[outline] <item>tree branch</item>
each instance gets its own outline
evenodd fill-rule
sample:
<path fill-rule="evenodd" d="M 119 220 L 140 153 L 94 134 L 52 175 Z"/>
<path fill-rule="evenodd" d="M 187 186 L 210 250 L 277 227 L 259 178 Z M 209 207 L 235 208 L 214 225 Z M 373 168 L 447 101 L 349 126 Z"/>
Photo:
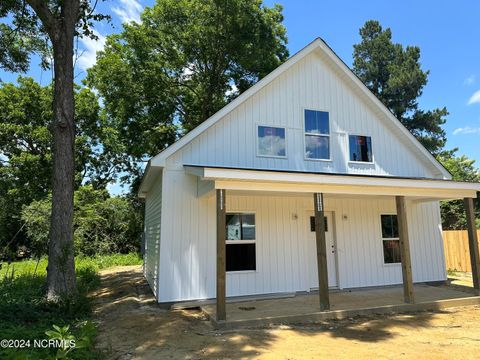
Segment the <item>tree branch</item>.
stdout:
<path fill-rule="evenodd" d="M 48 6 L 48 2 L 44 0 L 25 0 L 30 5 L 42 22 L 42 23 L 46 30 L 52 41 L 54 40 L 55 32 L 57 26 L 56 22 L 57 23 L 56 19 L 54 15 L 51 11 Z"/>

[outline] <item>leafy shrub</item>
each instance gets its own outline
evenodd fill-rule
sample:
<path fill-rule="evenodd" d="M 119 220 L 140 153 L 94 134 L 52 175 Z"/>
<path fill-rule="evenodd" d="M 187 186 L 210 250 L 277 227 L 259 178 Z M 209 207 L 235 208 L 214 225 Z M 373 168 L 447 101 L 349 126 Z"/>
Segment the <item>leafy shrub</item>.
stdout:
<path fill-rule="evenodd" d="M 142 228 L 142 207 L 140 203 L 126 197 L 110 197 L 105 189 L 97 190 L 89 185 L 79 188 L 74 194 L 74 239 L 76 253 L 90 256 L 117 253 L 127 253 L 139 251 Z M 47 248 L 50 219 L 51 199 L 36 201 L 25 207 L 22 212 L 22 218 L 26 223 L 26 232 L 31 241 L 31 253 L 35 255 L 44 255 Z"/>
<path fill-rule="evenodd" d="M 87 294 L 99 284 L 98 270 L 112 266 L 141 264 L 141 259 L 139 254 L 117 254 L 90 258 L 81 256 L 76 258 L 76 268 L 78 288 L 78 295 L 73 298 L 66 298 L 54 303 L 46 300 L 46 276 L 47 258 L 41 258 L 38 262 L 33 260 L 21 261 L 9 264 L 0 262 L 0 339 L 46 339 L 45 331 L 50 330 L 54 324 L 60 328 L 69 326 L 68 330 L 75 339 L 82 340 L 87 336 L 90 343 L 94 340 L 94 332 L 90 325 L 85 329 L 85 322 L 91 317 L 91 301 Z M 20 351 L 16 349 L 0 349 L 0 359 L 52 359 L 57 356 L 56 349 L 26 348 Z M 99 357 L 86 346 L 69 352 L 68 356 L 74 359 L 94 359 Z"/>
<path fill-rule="evenodd" d="M 57 350 L 55 358 L 58 359 L 73 359 L 69 354 L 73 351 L 83 349 L 90 349 L 93 347 L 94 339 L 96 335 L 96 328 L 91 321 L 84 321 L 79 327 L 79 335 L 75 336 L 70 329 L 69 325 L 61 327 L 57 325 L 53 325 L 53 330 L 49 330 L 45 332 L 49 339 L 60 341 L 61 345 Z"/>

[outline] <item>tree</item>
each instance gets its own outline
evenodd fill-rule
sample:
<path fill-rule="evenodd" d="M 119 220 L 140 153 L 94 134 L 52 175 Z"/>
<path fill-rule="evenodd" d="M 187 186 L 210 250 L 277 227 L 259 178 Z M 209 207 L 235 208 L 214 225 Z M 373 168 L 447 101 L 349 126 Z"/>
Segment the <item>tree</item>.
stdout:
<path fill-rule="evenodd" d="M 80 186 L 75 192 L 74 199 L 75 210 L 73 223 L 74 227 L 75 253 L 90 256 L 117 253 L 127 253 L 139 250 L 140 240 L 140 235 L 142 231 L 142 208 L 136 200 L 120 196 L 110 197 L 106 189 L 94 189 L 92 185 Z M 47 244 L 51 209 L 51 202 L 49 197 L 23 207 L 21 215 L 26 224 L 26 231 L 32 240 L 31 250 L 37 257 L 45 253 L 45 245 Z"/>
<path fill-rule="evenodd" d="M 353 71 L 362 81 L 413 134 L 432 154 L 438 154 L 444 146 L 446 141 L 446 135 L 442 127 L 448 112 L 446 108 L 430 110 L 426 111 L 419 109 L 418 99 L 421 95 L 424 87 L 427 83 L 429 72 L 421 70 L 420 57 L 420 49 L 415 46 L 409 46 L 405 48 L 400 44 L 392 43 L 392 33 L 389 27 L 384 30 L 378 21 L 370 20 L 360 29 L 361 43 L 354 45 L 354 54 Z"/>
<path fill-rule="evenodd" d="M 480 171 L 474 166 L 475 160 L 468 159 L 465 155 L 457 156 L 453 155 L 456 149 L 450 152 L 442 154 L 438 158 L 452 175 L 452 179 L 457 181 L 480 182 Z M 462 200 L 454 200 L 452 201 L 445 201 L 441 203 L 441 211 L 443 228 L 446 230 L 454 230 L 467 229 L 465 208 Z M 476 218 L 480 220 L 480 198 L 476 203 Z M 479 224 L 478 221 L 476 226 L 480 228 Z"/>
<path fill-rule="evenodd" d="M 104 100 L 107 113 L 116 123 L 127 152 L 134 160 L 142 160 L 159 152 L 181 135 L 197 126 L 234 98 L 287 59 L 286 31 L 282 23 L 282 9 L 278 4 L 271 8 L 264 6 L 261 0 L 161 0 L 151 8 L 146 8 L 141 17 L 142 23 L 125 24 L 122 34 L 109 36 L 104 50 L 97 55 L 97 62 L 87 73 L 87 86 L 97 89 Z"/>
<path fill-rule="evenodd" d="M 48 130 L 52 117 L 52 86 L 42 87 L 31 78 L 19 77 L 16 84 L 0 83 L 0 139 L 0 197 L 3 201 L 0 211 L 0 253 L 7 243 L 13 252 L 22 246 L 30 246 L 29 239 L 23 231 L 16 235 L 14 243 L 10 241 L 22 226 L 20 215 L 21 208 L 33 201 L 45 198 L 51 191 L 52 161 L 52 135 Z M 116 144 L 116 131 L 112 129 L 100 108 L 98 97 L 88 89 L 77 87 L 75 91 L 75 150 L 76 164 L 75 188 L 87 183 L 91 184 L 96 188 L 104 188 L 121 171 L 122 155 Z"/>
<path fill-rule="evenodd" d="M 50 127 L 53 137 L 52 213 L 50 230 L 49 259 L 47 278 L 47 294 L 49 299 L 55 299 L 62 295 L 71 295 L 76 293 L 76 283 L 74 261 L 72 219 L 73 221 L 74 155 L 75 130 L 74 117 L 74 94 L 73 73 L 74 35 L 91 36 L 91 21 L 101 19 L 102 15 L 94 15 L 88 0 L 5 0 L 0 3 L 0 16 L 9 18 L 10 22 L 0 27 L 0 65 L 9 70 L 27 70 L 29 62 L 29 56 L 32 51 L 40 51 L 44 48 L 39 44 L 47 44 L 51 46 L 53 55 L 54 90 L 53 105 L 53 120 Z"/>

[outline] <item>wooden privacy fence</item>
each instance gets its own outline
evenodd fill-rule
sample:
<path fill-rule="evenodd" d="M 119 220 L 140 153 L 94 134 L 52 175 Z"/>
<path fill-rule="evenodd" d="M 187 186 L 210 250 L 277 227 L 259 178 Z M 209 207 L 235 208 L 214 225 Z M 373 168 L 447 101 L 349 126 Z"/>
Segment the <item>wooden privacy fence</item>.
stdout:
<path fill-rule="evenodd" d="M 448 269 L 467 272 L 472 272 L 471 268 L 469 248 L 468 241 L 468 234 L 466 230 L 455 230 L 453 231 L 443 231 L 444 246 L 445 252 L 446 268 Z M 477 230 L 478 236 L 480 240 L 480 230 Z"/>

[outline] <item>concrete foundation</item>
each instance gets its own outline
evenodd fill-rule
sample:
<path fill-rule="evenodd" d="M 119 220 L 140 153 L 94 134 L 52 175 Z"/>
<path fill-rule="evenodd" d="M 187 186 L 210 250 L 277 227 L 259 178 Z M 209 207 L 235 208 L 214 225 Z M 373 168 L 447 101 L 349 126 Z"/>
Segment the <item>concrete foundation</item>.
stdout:
<path fill-rule="evenodd" d="M 226 309 L 227 321 L 216 322 L 215 304 L 206 304 L 201 307 L 217 328 L 228 328 L 258 326 L 264 326 L 272 324 L 293 323 L 305 323 L 331 319 L 339 319 L 361 315 L 445 309 L 443 308 L 472 305 L 480 305 L 480 297 L 475 295 L 470 292 L 452 288 L 448 286 L 431 286 L 422 284 L 414 286 L 415 304 L 407 304 L 403 302 L 403 288 L 399 286 L 361 290 L 330 292 L 330 299 L 331 309 L 321 313 L 318 293 L 298 294 L 294 297 L 262 300 L 235 302 L 227 302 Z"/>

